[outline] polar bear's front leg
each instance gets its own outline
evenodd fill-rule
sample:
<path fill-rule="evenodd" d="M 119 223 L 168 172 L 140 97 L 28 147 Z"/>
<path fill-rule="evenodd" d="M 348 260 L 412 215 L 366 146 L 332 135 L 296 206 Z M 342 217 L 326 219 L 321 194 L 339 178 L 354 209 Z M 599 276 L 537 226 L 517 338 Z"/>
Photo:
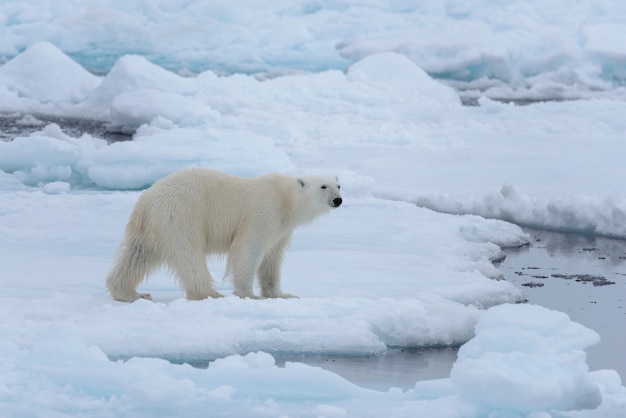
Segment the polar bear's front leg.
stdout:
<path fill-rule="evenodd" d="M 228 255 L 226 274 L 232 276 L 234 288 L 233 294 L 239 297 L 243 298 L 260 299 L 253 293 L 253 288 L 255 273 L 262 260 L 262 243 L 257 240 L 246 237 L 234 241 L 229 250 Z"/>
<path fill-rule="evenodd" d="M 296 296 L 282 292 L 281 287 L 281 268 L 284 255 L 290 241 L 290 237 L 287 237 L 266 254 L 258 270 L 258 275 L 261 287 L 262 297 L 269 298 L 295 298 Z"/>

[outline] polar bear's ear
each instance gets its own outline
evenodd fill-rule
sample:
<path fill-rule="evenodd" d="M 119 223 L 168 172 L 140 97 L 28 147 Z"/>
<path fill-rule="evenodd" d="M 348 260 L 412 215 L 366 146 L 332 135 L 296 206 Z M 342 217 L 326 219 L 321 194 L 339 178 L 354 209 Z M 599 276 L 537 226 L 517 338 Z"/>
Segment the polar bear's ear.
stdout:
<path fill-rule="evenodd" d="M 304 188 L 305 184 L 305 182 L 300 178 L 298 178 L 297 181 L 300 187 L 303 188 Z"/>

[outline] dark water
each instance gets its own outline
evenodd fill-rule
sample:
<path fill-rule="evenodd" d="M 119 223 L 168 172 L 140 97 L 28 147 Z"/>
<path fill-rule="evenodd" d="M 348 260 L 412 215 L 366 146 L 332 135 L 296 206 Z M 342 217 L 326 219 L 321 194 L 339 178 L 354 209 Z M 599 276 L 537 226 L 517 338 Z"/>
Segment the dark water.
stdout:
<path fill-rule="evenodd" d="M 120 141 L 131 140 L 132 136 L 127 134 L 118 132 L 111 129 L 109 124 L 105 122 L 87 119 L 61 117 L 46 115 L 27 115 L 15 113 L 7 114 L 0 113 L 0 141 L 10 141 L 17 137 L 27 136 L 42 129 L 49 124 L 54 123 L 60 126 L 64 133 L 73 137 L 79 137 L 86 133 L 98 138 L 101 138 L 110 143 Z"/>
<path fill-rule="evenodd" d="M 598 332 L 601 337 L 601 343 L 587 349 L 590 370 L 607 369 L 616 369 L 624 381 L 626 377 L 626 241 L 613 239 L 533 230 L 526 230 L 532 237 L 532 246 L 508 251 L 506 260 L 500 265 L 500 269 L 504 274 L 506 279 L 521 287 L 526 292 L 529 302 L 566 313 L 575 321 Z"/>
<path fill-rule="evenodd" d="M 372 389 L 386 391 L 393 386 L 404 390 L 413 388 L 417 381 L 449 377 L 451 368 L 457 357 L 458 348 L 433 348 L 431 349 L 390 349 L 386 353 L 377 356 L 359 357 L 305 356 L 276 356 L 277 365 L 281 366 L 288 361 L 301 363 L 322 368 L 331 371 L 360 386 Z"/>

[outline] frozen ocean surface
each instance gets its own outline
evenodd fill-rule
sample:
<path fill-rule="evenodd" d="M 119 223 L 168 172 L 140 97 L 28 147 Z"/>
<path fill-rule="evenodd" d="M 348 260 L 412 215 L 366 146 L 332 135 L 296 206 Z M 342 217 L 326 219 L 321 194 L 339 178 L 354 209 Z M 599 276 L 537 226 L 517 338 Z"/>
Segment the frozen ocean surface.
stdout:
<path fill-rule="evenodd" d="M 616 370 L 589 368 L 585 350 L 600 343 L 600 335 L 561 312 L 532 304 L 519 304 L 529 291 L 505 279 L 493 262 L 502 259 L 503 249 L 523 246 L 533 239 L 520 226 L 626 239 L 626 199 L 624 193 L 625 118 L 626 6 L 618 2 L 454 1 L 319 1 L 231 2 L 58 0 L 50 3 L 7 1 L 0 3 L 0 237 L 0 416 L 132 416 L 235 416 L 624 418 L 626 390 Z M 338 174 L 346 204 L 310 226 L 297 231 L 283 270 L 285 290 L 301 297 L 294 300 L 244 300 L 231 296 L 219 300 L 187 301 L 169 273 L 160 271 L 142 285 L 156 301 L 112 302 L 103 284 L 130 212 L 141 191 L 169 173 L 191 166 L 209 167 L 247 177 L 265 172 Z M 449 377 L 417 382 L 409 389 L 372 390 L 353 384 L 331 371 L 292 360 L 278 366 L 276 358 L 307 355 L 368 356 L 399 349 L 461 346 Z M 208 262 L 216 278 L 224 273 L 223 259 Z M 89 129 L 67 130 L 66 120 L 83 120 Z M 209 359 L 208 369 L 183 365 Z M 233 286 L 225 280 L 218 289 L 229 296 Z M 521 100 L 535 103 L 522 107 L 508 102 Z M 470 98 L 477 106 L 462 106 Z"/>

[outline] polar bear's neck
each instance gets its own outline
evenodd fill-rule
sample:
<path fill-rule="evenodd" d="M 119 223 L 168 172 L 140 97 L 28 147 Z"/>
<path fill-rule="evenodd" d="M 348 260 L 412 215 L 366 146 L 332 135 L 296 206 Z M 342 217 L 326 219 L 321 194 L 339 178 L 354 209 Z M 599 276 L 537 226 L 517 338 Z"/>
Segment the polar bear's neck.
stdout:
<path fill-rule="evenodd" d="M 284 188 L 283 201 L 285 213 L 284 214 L 284 221 L 292 228 L 311 223 L 317 218 L 330 210 L 329 206 L 316 201 L 312 201 L 310 194 L 299 186 L 294 178 L 288 177 L 284 180 L 288 181 L 289 187 Z"/>
<path fill-rule="evenodd" d="M 309 195 L 297 190 L 296 197 L 292 202 L 292 205 L 289 216 L 290 221 L 294 227 L 311 223 L 317 219 L 320 216 L 330 211 L 330 207 L 328 205 L 315 201 L 311 201 Z"/>

